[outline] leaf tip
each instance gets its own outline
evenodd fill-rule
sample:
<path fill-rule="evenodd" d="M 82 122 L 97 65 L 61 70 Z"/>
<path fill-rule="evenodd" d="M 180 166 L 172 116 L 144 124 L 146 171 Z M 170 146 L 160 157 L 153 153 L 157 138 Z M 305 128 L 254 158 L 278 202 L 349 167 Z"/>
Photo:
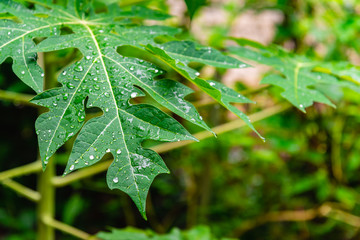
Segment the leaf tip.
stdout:
<path fill-rule="evenodd" d="M 146 222 L 148 220 L 146 214 L 145 210 L 143 211 L 141 211 L 141 215 Z"/>
<path fill-rule="evenodd" d="M 193 135 L 189 135 L 186 140 L 191 140 L 197 142 L 199 142 L 199 140 L 195 137 Z"/>
<path fill-rule="evenodd" d="M 213 137 L 217 138 L 217 135 L 214 131 L 210 130 L 210 132 L 215 136 Z"/>

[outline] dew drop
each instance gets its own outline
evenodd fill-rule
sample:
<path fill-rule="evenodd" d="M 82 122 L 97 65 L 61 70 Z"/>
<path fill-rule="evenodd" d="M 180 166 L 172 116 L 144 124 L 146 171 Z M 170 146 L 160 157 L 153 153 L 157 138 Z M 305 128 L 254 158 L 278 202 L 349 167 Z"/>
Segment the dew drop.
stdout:
<path fill-rule="evenodd" d="M 212 86 L 215 86 L 215 83 L 214 82 L 210 82 L 211 87 Z"/>
<path fill-rule="evenodd" d="M 119 154 L 121 153 L 121 150 L 119 148 L 116 153 Z"/>
<path fill-rule="evenodd" d="M 85 118 L 83 115 L 78 118 L 78 122 L 82 122 L 86 119 Z"/>
<path fill-rule="evenodd" d="M 25 74 L 25 71 L 21 71 L 21 74 Z"/>
<path fill-rule="evenodd" d="M 135 98 L 137 95 L 137 93 L 135 92 L 133 93 L 131 93 L 131 98 Z"/>
<path fill-rule="evenodd" d="M 112 179 L 114 180 L 113 181 L 114 183 L 118 183 L 119 180 L 118 177 L 116 177 Z"/>
<path fill-rule="evenodd" d="M 67 73 L 67 71 L 63 71 L 62 75 L 64 75 L 64 77 Z"/>
<path fill-rule="evenodd" d="M 90 155 L 89 157 L 91 161 L 92 160 L 94 159 L 94 155 Z"/>
<path fill-rule="evenodd" d="M 83 67 L 79 65 L 80 66 L 77 66 L 73 69 L 78 72 L 82 72 L 83 71 Z"/>
<path fill-rule="evenodd" d="M 106 152 L 109 153 L 110 151 L 110 149 L 106 149 Z"/>
<path fill-rule="evenodd" d="M 303 108 L 303 104 L 300 104 L 299 107 L 302 108 Z"/>
<path fill-rule="evenodd" d="M 69 89 L 73 89 L 75 86 L 70 82 L 69 81 L 66 85 Z"/>
<path fill-rule="evenodd" d="M 198 76 L 201 74 L 198 72 L 196 72 L 195 75 Z"/>
<path fill-rule="evenodd" d="M 71 165 L 69 169 L 70 171 L 74 170 L 74 167 L 76 166 L 72 165 Z"/>

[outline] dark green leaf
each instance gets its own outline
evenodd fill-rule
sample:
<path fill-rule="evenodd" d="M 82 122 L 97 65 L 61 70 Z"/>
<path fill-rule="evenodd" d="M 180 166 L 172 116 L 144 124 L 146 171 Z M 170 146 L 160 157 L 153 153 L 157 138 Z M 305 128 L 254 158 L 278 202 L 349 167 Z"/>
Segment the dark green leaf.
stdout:
<path fill-rule="evenodd" d="M 265 77 L 261 82 L 264 83 L 278 86 L 285 90 L 281 95 L 299 109 L 304 112 L 306 107 L 310 106 L 315 102 L 320 102 L 335 107 L 335 106 L 319 89 L 315 88 L 320 85 L 332 85 L 340 87 L 349 87 L 358 91 L 359 91 L 359 83 L 354 83 L 343 81 L 341 81 L 330 73 L 316 71 L 317 68 L 322 66 L 325 64 L 305 57 L 292 54 L 287 52 L 279 47 L 272 46 L 266 47 L 258 43 L 242 39 L 232 39 L 243 45 L 247 45 L 256 49 L 254 50 L 244 47 L 230 47 L 229 50 L 243 59 L 247 59 L 253 61 L 270 66 L 279 71 L 281 74 L 272 74 Z M 356 76 L 356 72 L 352 72 L 352 68 L 347 68 L 333 73 L 340 75 L 347 75 Z"/>

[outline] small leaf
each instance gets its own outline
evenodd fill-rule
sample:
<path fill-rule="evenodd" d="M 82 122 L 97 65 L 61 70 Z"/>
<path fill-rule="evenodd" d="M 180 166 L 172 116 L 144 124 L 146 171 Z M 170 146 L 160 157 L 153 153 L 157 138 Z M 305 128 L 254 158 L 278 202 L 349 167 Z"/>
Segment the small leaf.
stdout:
<path fill-rule="evenodd" d="M 218 82 L 214 81 L 206 81 L 199 78 L 194 79 L 194 83 L 205 92 L 215 100 L 239 117 L 259 136 L 264 142 L 265 140 L 258 132 L 253 126 L 249 117 L 242 112 L 236 107 L 230 104 L 233 103 L 253 103 L 252 101 L 243 96 L 232 89 Z"/>
<path fill-rule="evenodd" d="M 198 9 L 206 4 L 206 0 L 185 0 L 190 18 L 191 20 Z"/>
<path fill-rule="evenodd" d="M 275 74 L 271 74 L 266 77 L 260 82 L 273 85 L 283 88 L 284 90 L 281 95 L 299 109 L 304 112 L 306 107 L 312 106 L 314 102 L 318 102 L 326 104 L 335 108 L 335 106 L 321 91 L 317 86 L 322 85 L 332 85 L 342 87 L 349 87 L 359 92 L 359 84 L 343 81 L 328 73 L 316 71 L 317 68 L 322 69 L 322 66 L 326 64 L 312 60 L 303 56 L 300 56 L 289 53 L 279 47 L 272 46 L 266 47 L 258 43 L 247 40 L 231 38 L 233 40 L 242 45 L 249 45 L 257 50 L 253 50 L 245 47 L 229 47 L 230 52 L 237 55 L 243 59 L 247 59 L 253 61 L 270 66 L 279 71 L 281 75 Z M 337 72 L 337 74 L 355 75 L 349 69 Z"/>
<path fill-rule="evenodd" d="M 244 68 L 250 66 L 234 58 L 224 55 L 216 49 L 209 47 L 205 47 L 190 41 L 171 41 L 160 45 L 160 48 L 166 52 L 170 57 L 174 59 L 179 63 L 176 64 L 182 64 L 186 66 L 191 62 L 201 63 L 216 67 L 223 68 Z M 191 78 L 196 78 L 196 73 L 195 76 L 191 74 Z"/>
<path fill-rule="evenodd" d="M 169 18 L 172 16 L 165 13 L 158 11 L 150 9 L 140 6 L 133 6 L 131 10 L 132 11 L 122 11 L 117 13 L 117 17 L 122 17 L 139 18 L 155 20 L 164 20 Z"/>
<path fill-rule="evenodd" d="M 179 61 L 174 58 L 178 55 L 174 54 L 170 55 L 164 50 L 160 48 L 149 45 L 147 45 L 146 49 L 187 79 L 197 86 L 206 93 L 219 103 L 245 121 L 245 122 L 252 130 L 256 132 L 258 136 L 264 140 L 264 139 L 255 129 L 247 116 L 234 106 L 230 104 L 231 102 L 236 103 L 253 103 L 243 96 L 231 89 L 220 83 L 213 81 L 206 81 L 202 79 L 195 77 L 198 75 L 195 70 L 187 66 L 186 63 L 191 57 L 187 58 L 185 53 L 180 58 L 184 59 L 185 63 Z M 216 58 L 212 63 L 213 65 L 217 65 L 221 62 L 223 58 L 217 55 L 221 53 L 217 51 L 217 54 L 215 54 Z M 208 55 L 199 56 L 195 57 L 198 59 L 197 62 L 208 61 Z M 240 63 L 232 60 L 229 56 L 228 63 L 228 67 L 236 66 Z M 224 62 L 222 62 L 223 66 L 225 66 Z M 203 56 L 205 60 L 202 59 Z"/>

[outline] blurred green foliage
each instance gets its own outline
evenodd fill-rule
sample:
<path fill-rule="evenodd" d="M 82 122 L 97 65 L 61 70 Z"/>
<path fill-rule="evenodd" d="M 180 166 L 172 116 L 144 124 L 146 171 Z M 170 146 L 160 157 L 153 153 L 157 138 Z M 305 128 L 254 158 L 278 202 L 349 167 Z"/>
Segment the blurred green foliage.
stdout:
<path fill-rule="evenodd" d="M 155 180 L 148 199 L 148 222 L 142 220 L 133 204 L 125 194 L 107 189 L 103 174 L 79 181 L 57 191 L 56 218 L 93 234 L 110 227 L 123 228 L 130 226 L 145 230 L 113 230 L 123 235 L 130 234 L 127 239 L 206 239 L 228 237 L 254 240 L 259 239 L 329 239 L 360 239 L 360 180 L 358 172 L 360 168 L 360 116 L 359 112 L 360 96 L 350 90 L 324 89 L 340 97 L 331 99 L 337 102 L 337 110 L 319 104 L 307 109 L 306 115 L 294 109 L 259 122 L 254 125 L 267 140 L 264 144 L 248 129 L 241 129 L 163 154 L 172 175 L 162 175 Z M 355 0 L 306 0 L 300 1 L 280 0 L 226 1 L 220 4 L 209 0 L 203 8 L 191 7 L 188 16 L 193 16 L 193 22 L 171 20 L 170 24 L 183 26 L 185 35 L 191 35 L 189 29 L 202 15 L 204 9 L 214 6 L 222 10 L 229 16 L 225 23 L 204 28 L 205 41 L 215 47 L 224 48 L 228 43 L 224 36 L 231 35 L 232 24 L 237 17 L 249 10 L 258 13 L 269 10 L 279 12 L 283 17 L 282 23 L 276 25 L 273 43 L 288 47 L 297 53 L 321 60 L 334 61 L 341 60 L 359 64 L 359 21 L 360 3 Z M 37 155 L 37 142 L 33 126 L 37 113 L 36 109 L 0 101 L 1 111 L 6 118 L 0 118 L 2 129 L 0 141 L 0 169 L 5 170 L 34 161 Z M 6 188 L 0 187 L 0 239 L 35 239 L 35 206 Z M 246 97 L 259 102 L 254 106 L 244 106 L 248 112 L 255 112 L 281 101 L 280 89 L 271 87 Z M 12 74 L 9 62 L 0 65 L 0 89 L 24 93 L 32 93 Z M 231 120 L 227 112 L 214 104 L 200 108 L 200 113 L 206 116 L 211 127 Z M 163 1 L 123 1 L 118 2 L 125 6 L 134 2 L 160 9 L 172 8 Z M 60 165 L 65 163 L 72 145 L 68 142 L 57 157 Z M 28 186 L 35 188 L 37 176 L 26 176 L 18 180 Z M 211 77 L 221 80 L 226 73 L 216 69 Z M 238 82 L 238 90 L 247 90 L 252 87 Z M 99 237 L 112 240 L 110 233 L 100 233 Z M 193 132 L 200 130 L 191 124 L 183 122 Z M 58 239 L 75 239 L 59 232 Z M 63 58 L 72 53 L 58 52 Z M 158 236 L 154 233 L 165 234 L 174 228 L 169 234 Z M 182 233 L 176 228 L 189 229 Z M 202 96 L 193 96 L 196 100 Z"/>
<path fill-rule="evenodd" d="M 97 236 L 102 239 L 107 240 L 131 240 L 135 239 L 140 240 L 211 240 L 209 239 L 215 240 L 210 231 L 209 227 L 205 226 L 199 226 L 187 231 L 181 231 L 177 228 L 172 229 L 169 234 L 157 234 L 152 231 L 146 231 L 133 228 L 129 227 L 123 230 L 113 229 L 111 233 L 100 232 Z M 226 238 L 222 238 L 222 240 L 230 240 L 232 239 Z"/>

